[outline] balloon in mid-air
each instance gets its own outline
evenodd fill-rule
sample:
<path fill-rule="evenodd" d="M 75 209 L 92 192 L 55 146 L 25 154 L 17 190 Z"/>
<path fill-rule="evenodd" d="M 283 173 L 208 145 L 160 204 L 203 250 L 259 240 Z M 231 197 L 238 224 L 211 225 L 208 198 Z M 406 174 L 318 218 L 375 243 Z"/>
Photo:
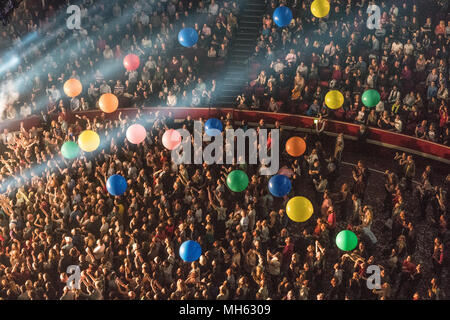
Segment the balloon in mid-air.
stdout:
<path fill-rule="evenodd" d="M 284 175 L 278 174 L 270 178 L 268 185 L 269 190 L 272 195 L 276 197 L 282 197 L 286 195 L 291 191 L 292 187 L 292 185 L 290 179 Z"/>
<path fill-rule="evenodd" d="M 338 248 L 344 251 L 350 251 L 356 248 L 358 241 L 357 237 L 355 233 L 349 230 L 343 230 L 337 234 L 336 239 L 336 244 Z"/>
<path fill-rule="evenodd" d="M 144 141 L 146 137 L 146 130 L 142 125 L 138 124 L 134 124 L 127 128 L 126 135 L 127 139 L 130 143 L 137 144 L 138 144 Z"/>
<path fill-rule="evenodd" d="M 183 261 L 188 262 L 193 262 L 197 260 L 198 260 L 202 253 L 202 249 L 200 245 L 200 244 L 195 241 L 191 240 L 190 240 L 183 242 L 179 249 L 179 254 Z"/>
<path fill-rule="evenodd" d="M 110 176 L 107 181 L 106 186 L 109 193 L 114 196 L 119 196 L 126 192 L 127 187 L 127 183 L 125 178 L 120 175 L 116 174 L 111 176 Z"/>
<path fill-rule="evenodd" d="M 284 27 L 290 24 L 293 18 L 293 16 L 292 12 L 288 7 L 284 6 L 281 6 L 276 9 L 275 10 L 273 14 L 273 19 L 275 23 L 278 27 Z"/>
<path fill-rule="evenodd" d="M 72 141 L 67 141 L 62 145 L 61 150 L 61 152 L 64 157 L 68 159 L 73 159 L 77 157 L 79 153 L 80 149 L 77 143 Z"/>
<path fill-rule="evenodd" d="M 191 47 L 195 45 L 197 43 L 198 39 L 198 34 L 196 30 L 192 28 L 183 28 L 178 34 L 178 40 L 181 45 L 185 47 Z"/>
<path fill-rule="evenodd" d="M 140 62 L 140 60 L 138 56 L 134 54 L 130 54 L 126 55 L 123 61 L 123 64 L 126 70 L 128 71 L 132 71 L 138 69 Z"/>
<path fill-rule="evenodd" d="M 81 82 L 77 79 L 73 78 L 69 79 L 64 83 L 63 89 L 65 94 L 70 97 L 73 98 L 81 94 L 82 90 L 82 86 Z"/>
<path fill-rule="evenodd" d="M 338 109 L 343 105 L 344 101 L 344 97 L 342 93 L 340 91 L 336 90 L 330 90 L 325 96 L 325 103 L 328 108 L 333 109 Z"/>
<path fill-rule="evenodd" d="M 371 89 L 367 90 L 362 94 L 362 95 L 361 99 L 364 105 L 368 107 L 372 107 L 376 106 L 379 102 L 381 98 L 381 97 L 377 90 Z"/>
<path fill-rule="evenodd" d="M 222 123 L 219 119 L 215 118 L 209 118 L 205 123 L 205 131 L 207 135 L 211 136 L 215 136 L 220 135 L 223 129 L 223 127 Z"/>
<path fill-rule="evenodd" d="M 100 143 L 100 138 L 98 134 L 94 131 L 90 130 L 85 130 L 79 135 L 78 140 L 78 144 L 81 149 L 86 152 L 90 152 L 94 151 L 99 147 Z"/>
<path fill-rule="evenodd" d="M 110 93 L 105 93 L 100 97 L 99 101 L 99 105 L 101 110 L 106 113 L 111 113 L 117 110 L 119 104 L 119 100 L 118 99 L 114 94 Z"/>
<path fill-rule="evenodd" d="M 285 149 L 288 154 L 294 157 L 298 157 L 302 155 L 306 150 L 306 145 L 305 141 L 302 138 L 295 136 L 289 139 L 286 143 Z"/>
<path fill-rule="evenodd" d="M 181 143 L 182 138 L 181 135 L 178 131 L 173 129 L 170 129 L 165 131 L 162 138 L 162 142 L 165 148 L 169 150 L 173 150 L 177 148 Z"/>
<path fill-rule="evenodd" d="M 288 216 L 292 221 L 297 222 L 304 222 L 308 220 L 312 216 L 314 209 L 312 204 L 309 199 L 301 196 L 292 197 L 288 202 L 286 206 L 286 212 Z"/>
<path fill-rule="evenodd" d="M 311 11 L 314 16 L 318 18 L 322 18 L 328 15 L 328 14 L 330 10 L 330 4 L 328 0 L 314 0 L 311 5 Z"/>
<path fill-rule="evenodd" d="M 228 174 L 226 181 L 228 186 L 232 191 L 236 192 L 240 192 L 246 189 L 248 185 L 249 181 L 247 174 L 244 171 L 240 170 L 234 170 Z"/>

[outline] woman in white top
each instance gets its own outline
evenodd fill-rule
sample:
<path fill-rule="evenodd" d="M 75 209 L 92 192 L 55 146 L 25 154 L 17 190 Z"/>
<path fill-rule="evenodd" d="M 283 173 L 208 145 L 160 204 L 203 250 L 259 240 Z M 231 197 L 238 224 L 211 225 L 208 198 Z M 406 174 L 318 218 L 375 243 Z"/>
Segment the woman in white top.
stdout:
<path fill-rule="evenodd" d="M 171 90 L 169 90 L 167 98 L 167 105 L 171 107 L 172 107 L 176 106 L 177 102 L 177 98 L 176 95 L 173 94 Z"/>
<path fill-rule="evenodd" d="M 23 103 L 25 104 L 20 108 L 20 115 L 23 117 L 29 117 L 27 116 L 31 115 L 31 108 L 27 103 Z"/>
<path fill-rule="evenodd" d="M 104 51 L 103 50 L 103 55 L 105 59 L 112 59 L 114 57 L 114 53 L 113 52 L 109 46 L 110 45 L 106 45 Z"/>

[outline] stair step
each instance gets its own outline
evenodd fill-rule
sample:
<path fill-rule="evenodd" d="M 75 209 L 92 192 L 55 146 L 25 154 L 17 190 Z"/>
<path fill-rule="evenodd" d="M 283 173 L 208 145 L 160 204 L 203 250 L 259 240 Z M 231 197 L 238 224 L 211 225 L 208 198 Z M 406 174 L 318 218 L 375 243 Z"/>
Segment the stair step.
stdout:
<path fill-rule="evenodd" d="M 239 32 L 239 36 L 244 35 L 248 36 L 246 37 L 251 36 L 252 38 L 253 39 L 257 39 L 255 38 L 259 35 L 257 33 L 251 32 Z"/>
<path fill-rule="evenodd" d="M 250 41 L 255 42 L 256 36 L 254 37 L 244 37 L 238 36 L 235 41 L 237 42 L 238 41 Z"/>
<path fill-rule="evenodd" d="M 249 21 L 257 21 L 262 24 L 262 21 L 260 16 L 259 15 L 251 14 L 243 14 L 240 18 L 240 24 L 244 23 L 244 24 Z"/>
<path fill-rule="evenodd" d="M 249 47 L 254 48 L 256 44 L 254 41 L 244 40 L 243 40 L 241 41 L 240 42 L 235 44 L 235 47 L 244 48 L 242 47 L 248 48 L 246 47 L 251 48 Z"/>
<path fill-rule="evenodd" d="M 265 10 L 263 9 L 250 8 L 246 8 L 243 12 L 244 14 L 249 13 L 258 14 L 262 16 L 265 12 Z"/>
<path fill-rule="evenodd" d="M 247 4 L 249 6 L 253 6 L 265 8 L 265 3 L 263 3 L 263 0 L 255 0 L 253 1 L 248 1 Z"/>
<path fill-rule="evenodd" d="M 246 61 L 240 60 L 231 60 L 230 62 L 234 64 L 245 65 L 246 65 Z"/>
<path fill-rule="evenodd" d="M 226 101 L 232 102 L 236 101 L 237 95 L 240 95 L 238 94 L 236 95 L 232 94 L 233 95 L 227 94 L 229 95 L 223 95 L 221 98 L 221 100 Z"/>
<path fill-rule="evenodd" d="M 249 47 L 247 46 L 252 45 L 252 47 L 255 42 L 256 44 L 256 40 L 254 40 L 250 42 L 249 40 L 245 39 L 238 39 L 241 41 L 236 41 L 234 45 L 236 47 Z"/>
<path fill-rule="evenodd" d="M 222 97 L 223 99 L 227 101 L 227 100 L 230 101 L 234 101 L 236 100 L 236 96 L 232 95 L 226 95 Z"/>
<path fill-rule="evenodd" d="M 241 90 L 237 89 L 235 90 L 224 90 L 223 96 L 226 97 L 236 97 L 233 99 L 237 99 L 236 98 L 241 92 Z"/>
<path fill-rule="evenodd" d="M 233 82 L 229 82 L 231 83 L 225 83 L 223 84 L 223 88 L 229 89 L 228 90 L 233 88 L 237 88 L 241 87 L 241 84 L 239 83 Z"/>
<path fill-rule="evenodd" d="M 235 88 L 239 88 L 241 85 L 242 87 L 242 81 L 245 81 L 245 79 L 243 79 L 243 75 L 236 75 L 232 76 L 225 76 L 224 78 L 223 89 L 229 90 Z"/>
<path fill-rule="evenodd" d="M 260 25 L 261 23 L 262 22 L 258 20 L 260 19 L 254 19 L 254 21 L 249 20 L 245 20 L 247 21 L 241 23 L 240 26 L 251 25 Z M 247 18 L 250 19 L 252 18 Z"/>
<path fill-rule="evenodd" d="M 254 43 L 250 43 L 247 41 L 242 41 L 240 42 L 235 44 L 235 48 L 240 48 L 253 47 L 254 45 Z"/>
<path fill-rule="evenodd" d="M 225 76 L 228 75 L 242 74 L 243 73 L 247 71 L 245 70 L 243 70 L 242 67 L 238 67 L 238 69 L 232 69 L 234 70 L 230 69 L 226 70 L 224 74 Z"/>
<path fill-rule="evenodd" d="M 248 19 L 252 19 L 250 20 L 256 19 L 262 23 L 262 19 L 261 15 L 253 13 L 249 12 L 251 13 L 244 13 L 240 16 L 242 21 L 241 23 L 245 23 L 247 20 Z"/>
<path fill-rule="evenodd" d="M 246 78 L 243 76 L 227 76 L 223 79 L 226 81 L 234 82 L 239 81 L 239 82 L 244 81 L 246 81 Z"/>
<path fill-rule="evenodd" d="M 229 77 L 224 79 L 225 81 L 229 81 L 233 83 L 242 83 L 243 86 L 245 83 L 248 79 L 247 79 L 243 77 Z"/>
<path fill-rule="evenodd" d="M 237 84 L 233 81 L 236 79 L 242 78 L 243 76 L 243 72 L 238 72 L 240 73 L 235 72 L 237 73 L 228 73 L 223 76 L 224 82 L 224 84 L 231 85 L 235 85 Z"/>
<path fill-rule="evenodd" d="M 248 56 L 248 55 L 240 53 L 233 53 L 232 52 L 231 57 L 243 58 L 247 58 Z"/>
<path fill-rule="evenodd" d="M 234 53 L 235 52 L 240 52 L 249 53 L 252 51 L 248 48 L 244 48 L 242 49 L 236 48 L 234 48 L 232 52 Z M 251 45 L 250 48 L 252 47 Z"/>

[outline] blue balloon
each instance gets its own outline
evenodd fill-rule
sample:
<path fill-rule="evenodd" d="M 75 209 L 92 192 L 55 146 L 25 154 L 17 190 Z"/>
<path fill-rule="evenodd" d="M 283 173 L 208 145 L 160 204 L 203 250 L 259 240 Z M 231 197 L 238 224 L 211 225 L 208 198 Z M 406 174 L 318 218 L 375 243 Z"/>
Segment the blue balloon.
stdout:
<path fill-rule="evenodd" d="M 200 244 L 195 241 L 191 240 L 190 240 L 183 242 L 184 243 L 180 246 L 179 253 L 180 257 L 186 262 L 192 262 L 198 260 L 202 253 L 202 249 L 200 245 Z"/>
<path fill-rule="evenodd" d="M 181 45 L 185 47 L 191 47 L 195 45 L 197 43 L 198 39 L 198 34 L 196 30 L 192 28 L 183 28 L 178 34 L 178 40 Z"/>
<path fill-rule="evenodd" d="M 268 184 L 269 190 L 273 196 L 278 197 L 282 197 L 288 194 L 291 190 L 292 186 L 291 182 L 289 178 L 283 175 L 277 174 L 270 178 L 270 179 Z"/>
<path fill-rule="evenodd" d="M 106 186 L 109 193 L 114 196 L 119 196 L 126 192 L 127 187 L 127 183 L 125 178 L 120 175 L 116 174 L 111 176 L 110 176 L 107 181 Z"/>
<path fill-rule="evenodd" d="M 205 124 L 205 132 L 210 136 L 215 136 L 220 135 L 223 129 L 223 127 L 222 123 L 219 119 L 215 118 L 211 118 L 207 120 Z"/>
<path fill-rule="evenodd" d="M 293 16 L 292 12 L 288 7 L 284 6 L 280 6 L 274 11 L 273 15 L 273 19 L 276 25 L 280 27 L 284 27 L 290 24 L 293 18 Z"/>

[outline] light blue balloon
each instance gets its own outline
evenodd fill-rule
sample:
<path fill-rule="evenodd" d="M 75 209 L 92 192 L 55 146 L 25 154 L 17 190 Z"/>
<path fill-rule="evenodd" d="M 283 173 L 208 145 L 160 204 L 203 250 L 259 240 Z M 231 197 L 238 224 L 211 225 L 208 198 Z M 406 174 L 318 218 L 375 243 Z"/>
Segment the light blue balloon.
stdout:
<path fill-rule="evenodd" d="M 190 240 L 183 242 L 184 243 L 180 246 L 179 253 L 180 257 L 186 262 L 192 262 L 198 260 L 202 253 L 202 249 L 200 245 L 200 244 L 195 241 L 191 240 Z"/>
<path fill-rule="evenodd" d="M 195 45 L 197 43 L 198 39 L 198 34 L 196 30 L 192 28 L 183 28 L 178 34 L 178 40 L 181 45 L 185 47 L 191 47 Z"/>
<path fill-rule="evenodd" d="M 288 7 L 284 6 L 280 6 L 274 11 L 273 15 L 273 19 L 276 25 L 280 27 L 284 27 L 290 24 L 293 18 L 293 16 L 292 12 Z"/>
<path fill-rule="evenodd" d="M 127 183 L 125 178 L 120 175 L 116 174 L 111 176 L 110 176 L 107 181 L 106 186 L 109 193 L 114 196 L 119 196 L 126 192 L 127 187 Z"/>
<path fill-rule="evenodd" d="M 215 118 L 209 118 L 205 123 L 205 132 L 210 136 L 215 136 L 220 135 L 223 129 L 223 127 L 222 123 L 219 119 Z"/>

